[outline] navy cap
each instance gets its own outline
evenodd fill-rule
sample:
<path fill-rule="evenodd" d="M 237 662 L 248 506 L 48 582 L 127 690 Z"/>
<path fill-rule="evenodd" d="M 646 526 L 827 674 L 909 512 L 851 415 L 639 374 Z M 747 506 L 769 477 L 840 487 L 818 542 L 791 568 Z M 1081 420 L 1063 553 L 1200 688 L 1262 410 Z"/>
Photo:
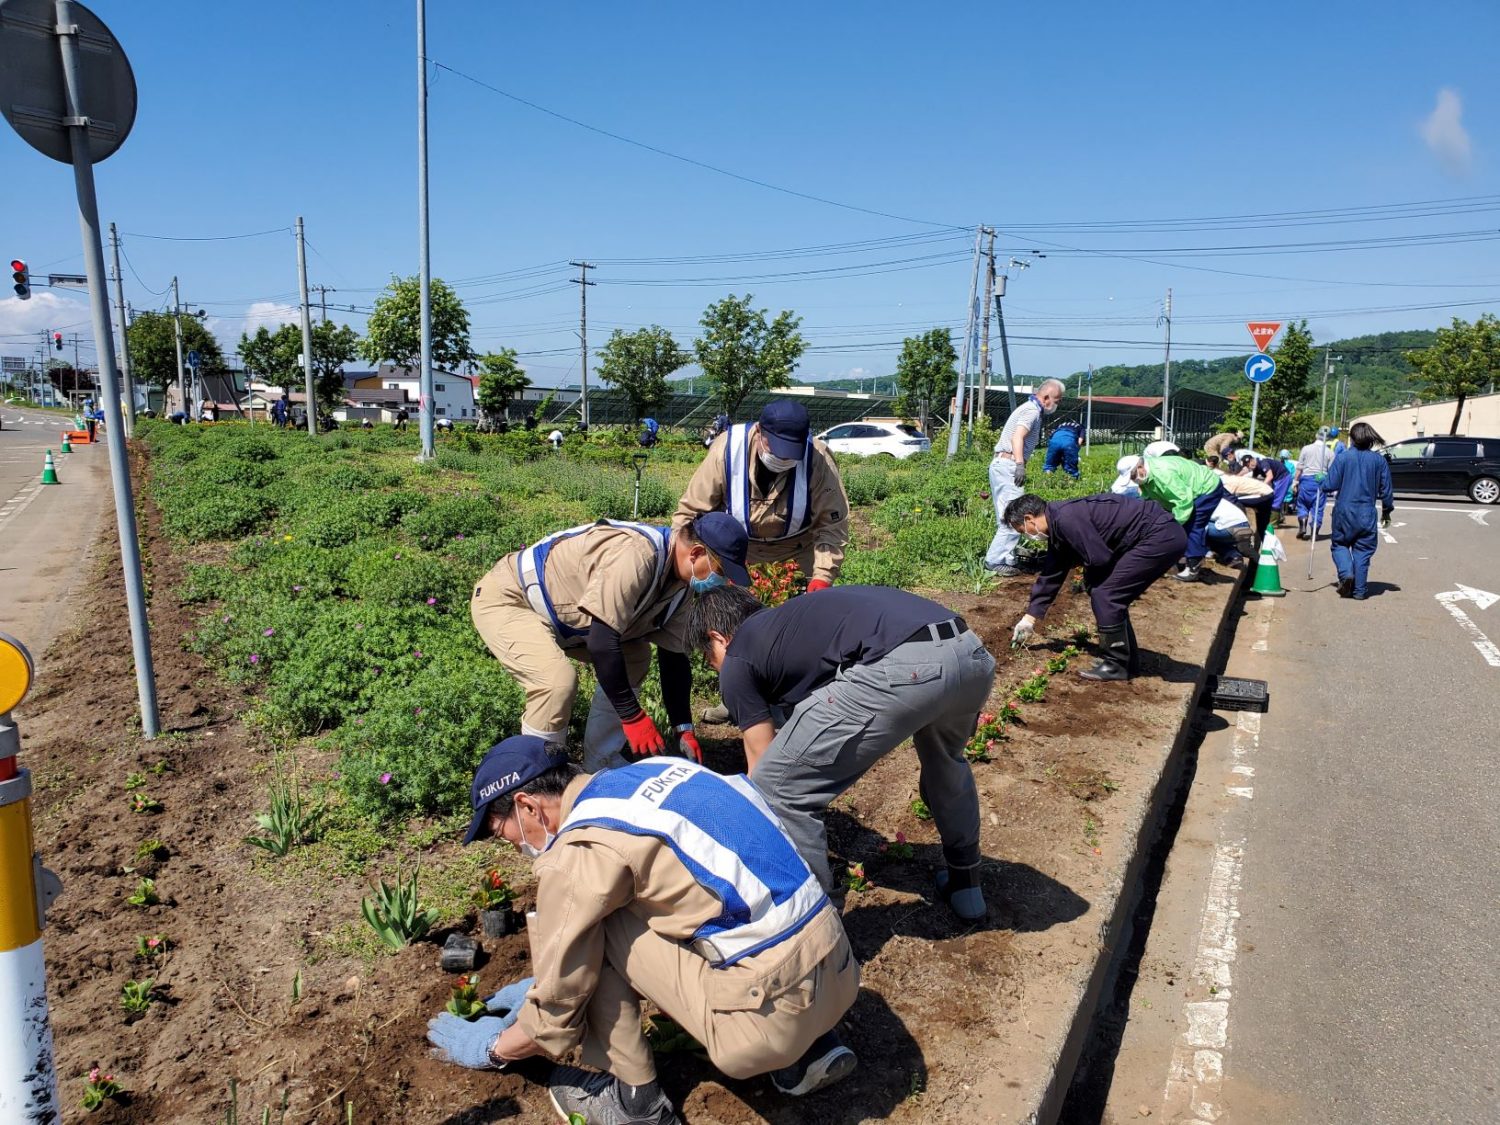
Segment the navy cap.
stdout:
<path fill-rule="evenodd" d="M 489 806 L 495 799 L 519 788 L 548 770 L 565 763 L 568 759 L 540 737 L 528 735 L 515 735 L 495 745 L 486 753 L 477 770 L 471 788 L 473 818 L 463 841 L 464 846 L 491 835 L 486 820 Z"/>
<path fill-rule="evenodd" d="M 761 413 L 759 423 L 760 432 L 766 435 L 772 455 L 780 458 L 801 460 L 806 456 L 810 425 L 806 408 L 801 404 L 785 400 L 774 400 L 766 404 Z"/>
<path fill-rule="evenodd" d="M 726 576 L 734 585 L 747 587 L 752 583 L 746 565 L 748 538 L 744 527 L 729 514 L 722 512 L 710 512 L 699 516 L 693 521 L 692 528 L 700 542 L 716 555 Z"/>

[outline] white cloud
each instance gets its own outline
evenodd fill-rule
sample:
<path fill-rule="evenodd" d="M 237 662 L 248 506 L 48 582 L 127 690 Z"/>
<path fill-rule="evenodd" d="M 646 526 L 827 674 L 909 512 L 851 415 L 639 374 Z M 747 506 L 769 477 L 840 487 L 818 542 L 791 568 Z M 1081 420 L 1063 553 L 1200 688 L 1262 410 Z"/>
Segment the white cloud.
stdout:
<path fill-rule="evenodd" d="M 1423 139 L 1448 174 L 1455 176 L 1464 176 L 1470 171 L 1472 164 L 1472 144 L 1470 136 L 1462 122 L 1462 98 L 1456 90 L 1445 87 L 1438 92 L 1436 105 L 1431 114 L 1422 121 L 1420 129 Z"/>
<path fill-rule="evenodd" d="M 44 290 L 34 290 L 31 299 L 23 301 L 13 296 L 0 300 L 0 343 L 8 354 L 26 354 L 41 346 L 41 333 L 60 330 L 71 336 L 75 331 L 83 338 L 92 339 L 90 313 L 86 297 L 63 296 Z"/>
<path fill-rule="evenodd" d="M 242 331 L 253 336 L 260 327 L 264 326 L 273 331 L 281 325 L 300 323 L 300 307 L 292 305 L 266 301 L 258 301 L 250 304 L 242 321 Z"/>

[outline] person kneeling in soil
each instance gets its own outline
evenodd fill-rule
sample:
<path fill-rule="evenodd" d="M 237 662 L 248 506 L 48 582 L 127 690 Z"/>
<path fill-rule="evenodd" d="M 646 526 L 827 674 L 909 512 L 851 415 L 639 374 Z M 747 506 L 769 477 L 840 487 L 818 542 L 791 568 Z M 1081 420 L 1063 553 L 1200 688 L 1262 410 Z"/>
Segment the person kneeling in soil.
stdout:
<path fill-rule="evenodd" d="M 825 888 L 832 889 L 825 828 L 818 815 L 886 754 L 912 737 L 920 767 L 919 789 L 939 831 L 947 866 L 938 876 L 938 892 L 961 918 L 974 921 L 986 913 L 979 881 L 980 815 L 975 781 L 963 753 L 993 684 L 995 661 L 964 621 L 947 608 L 897 588 L 838 585 L 815 597 L 798 597 L 769 610 L 750 591 L 732 586 L 711 591 L 697 599 L 690 616 L 689 639 L 719 673 L 721 695 L 742 735 L 750 775 Z"/>
<path fill-rule="evenodd" d="M 860 973 L 840 917 L 761 795 L 744 776 L 725 777 L 689 761 L 664 759 L 635 763 L 597 775 L 584 774 L 540 739 L 518 734 L 490 749 L 477 769 L 471 788 L 472 820 L 463 843 L 498 835 L 535 860 L 536 910 L 529 927 L 535 976 L 522 998 L 509 997 L 510 1015 L 467 1021 L 445 1011 L 428 1023 L 434 1056 L 472 1068 L 497 1067 L 541 1053 L 556 1058 L 581 1047 L 581 1061 L 595 1071 L 560 1065 L 549 1080 L 551 1101 L 563 1119 L 576 1112 L 590 1123 L 674 1125 L 680 1120 L 658 1085 L 654 1057 L 642 1029 L 642 999 L 650 1001 L 701 1043 L 721 1072 L 742 1079 L 768 1073 L 780 1093 L 802 1096 L 849 1075 L 857 1061 L 833 1030 L 857 998 Z"/>
<path fill-rule="evenodd" d="M 1113 494 L 1098 494 L 1075 500 L 1049 503 L 1033 493 L 1010 502 L 1005 513 L 1006 522 L 1019 533 L 1048 540 L 1048 549 L 1027 610 L 1013 630 L 1013 643 L 1022 644 L 1032 636 L 1036 624 L 1046 613 L 1074 567 L 1082 566 L 1100 637 L 1100 655 L 1094 666 L 1079 673 L 1083 679 L 1099 681 L 1127 680 L 1139 670 L 1139 657 L 1128 606 L 1156 580 L 1170 570 L 1186 548 L 1188 534 L 1161 505 L 1145 499 Z"/>
<path fill-rule="evenodd" d="M 1186 552 L 1180 569 L 1173 571 L 1172 577 L 1184 581 L 1198 581 L 1203 560 L 1207 552 L 1205 537 L 1218 501 L 1230 498 L 1220 473 L 1180 456 L 1125 455 L 1117 463 L 1118 478 L 1111 487 L 1112 494 L 1129 496 L 1133 489 L 1144 499 L 1157 501 L 1186 531 Z"/>

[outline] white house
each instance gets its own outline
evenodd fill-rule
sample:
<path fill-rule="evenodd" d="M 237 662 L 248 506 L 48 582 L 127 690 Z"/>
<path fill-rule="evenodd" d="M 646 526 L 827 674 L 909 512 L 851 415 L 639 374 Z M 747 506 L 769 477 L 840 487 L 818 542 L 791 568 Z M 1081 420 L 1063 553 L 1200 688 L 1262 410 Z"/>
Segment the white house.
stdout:
<path fill-rule="evenodd" d="M 479 416 L 475 398 L 477 378 L 434 369 L 434 409 L 436 417 L 456 420 L 476 420 Z M 420 376 L 414 369 L 383 363 L 375 373 L 356 380 L 350 390 L 377 390 L 402 392 L 414 411 L 420 399 Z"/>

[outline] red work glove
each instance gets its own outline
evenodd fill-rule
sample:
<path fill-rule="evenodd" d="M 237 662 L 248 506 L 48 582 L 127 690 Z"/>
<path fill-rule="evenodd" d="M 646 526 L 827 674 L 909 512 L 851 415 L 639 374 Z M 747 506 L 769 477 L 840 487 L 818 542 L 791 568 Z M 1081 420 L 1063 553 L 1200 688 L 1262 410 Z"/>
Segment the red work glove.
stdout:
<path fill-rule="evenodd" d="M 703 759 L 702 750 L 693 730 L 678 732 L 678 743 L 679 751 L 685 756 L 689 757 L 698 764 L 702 764 Z"/>
<path fill-rule="evenodd" d="M 825 589 L 831 588 L 832 583 L 826 579 L 818 578 L 813 578 L 808 583 L 806 589 L 807 593 L 816 592 Z"/>
<path fill-rule="evenodd" d="M 654 755 L 662 753 L 666 748 L 664 740 L 647 712 L 641 711 L 635 717 L 621 722 L 632 753 L 639 755 Z"/>

